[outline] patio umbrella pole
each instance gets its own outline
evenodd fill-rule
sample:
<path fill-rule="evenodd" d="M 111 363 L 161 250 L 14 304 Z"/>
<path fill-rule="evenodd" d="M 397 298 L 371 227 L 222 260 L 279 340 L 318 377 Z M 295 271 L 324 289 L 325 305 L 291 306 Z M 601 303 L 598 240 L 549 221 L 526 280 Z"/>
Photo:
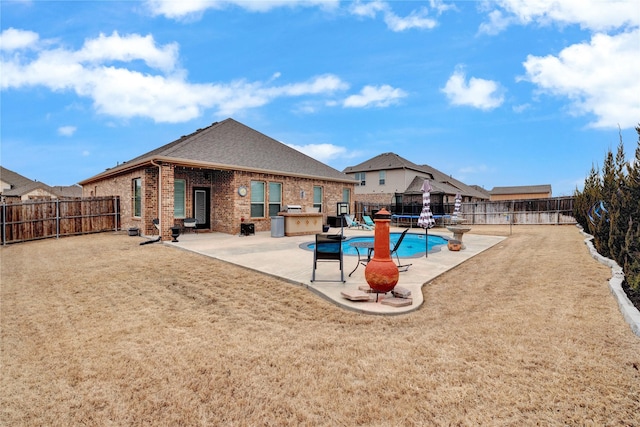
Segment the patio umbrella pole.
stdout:
<path fill-rule="evenodd" d="M 428 258 L 428 232 L 429 226 L 425 227 L 425 258 Z"/>
<path fill-rule="evenodd" d="M 429 180 L 425 180 L 422 187 L 423 197 L 423 208 L 417 223 L 418 226 L 425 228 L 425 258 L 429 257 L 428 256 L 428 229 L 434 226 L 435 220 L 434 222 L 433 215 L 430 209 L 430 193 L 432 189 Z"/>

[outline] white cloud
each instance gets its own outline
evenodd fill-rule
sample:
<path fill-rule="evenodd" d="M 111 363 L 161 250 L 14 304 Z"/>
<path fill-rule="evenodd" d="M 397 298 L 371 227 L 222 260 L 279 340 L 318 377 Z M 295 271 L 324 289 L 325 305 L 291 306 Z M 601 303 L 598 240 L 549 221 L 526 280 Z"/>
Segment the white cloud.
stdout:
<path fill-rule="evenodd" d="M 506 29 L 508 26 L 514 22 L 513 18 L 505 16 L 502 12 L 498 10 L 491 11 L 488 16 L 490 22 L 484 22 L 480 25 L 479 32 L 485 34 L 494 35 L 499 33 Z"/>
<path fill-rule="evenodd" d="M 370 18 L 375 18 L 378 12 L 385 12 L 389 10 L 389 7 L 387 3 L 379 0 L 369 2 L 355 1 L 351 6 L 350 11 L 353 15 Z"/>
<path fill-rule="evenodd" d="M 471 77 L 467 83 L 465 72 L 458 68 L 450 77 L 442 91 L 453 105 L 468 106 L 485 110 L 490 110 L 498 107 L 503 104 L 504 98 L 501 93 L 500 85 L 494 81 Z"/>
<path fill-rule="evenodd" d="M 428 10 L 425 8 L 421 8 L 413 11 L 406 17 L 401 17 L 389 12 L 385 14 L 384 20 L 388 27 L 391 31 L 398 32 L 414 28 L 423 29 L 431 29 L 437 26 L 437 21 L 428 17 Z"/>
<path fill-rule="evenodd" d="M 339 4 L 339 0 L 271 0 L 267 1 L 263 0 L 147 0 L 145 3 L 147 7 L 154 16 L 162 15 L 170 19 L 197 19 L 206 11 L 210 9 L 221 9 L 231 6 L 236 6 L 252 12 L 265 12 L 272 9 L 282 7 L 293 7 L 297 6 L 310 7 L 319 6 L 329 8 L 335 7 Z"/>
<path fill-rule="evenodd" d="M 638 96 L 640 92 L 640 80 L 637 75 L 640 68 L 640 56 L 638 51 L 640 30 L 631 31 L 612 36 L 604 34 L 595 34 L 590 42 L 573 45 L 562 50 L 558 56 L 549 55 L 544 57 L 529 55 L 523 65 L 527 71 L 525 79 L 535 84 L 543 91 L 550 94 L 569 98 L 572 103 L 572 111 L 575 115 L 592 114 L 596 116 L 596 121 L 591 125 L 598 128 L 619 126 L 625 128 L 636 126 L 640 115 L 640 104 Z"/>
<path fill-rule="evenodd" d="M 357 107 L 357 108 L 373 106 L 378 107 L 385 107 L 395 103 L 400 99 L 405 97 L 408 95 L 403 90 L 386 85 L 378 86 L 365 86 L 358 95 L 352 95 L 346 98 L 343 103 L 343 107 Z"/>
<path fill-rule="evenodd" d="M 8 28 L 0 33 L 0 50 L 5 51 L 11 51 L 21 49 L 32 48 L 37 44 L 39 37 L 37 33 L 30 31 L 26 31 L 13 28 Z"/>
<path fill-rule="evenodd" d="M 58 134 L 62 136 L 73 136 L 77 129 L 75 126 L 63 126 L 58 128 Z"/>
<path fill-rule="evenodd" d="M 605 31 L 625 27 L 636 27 L 640 25 L 640 17 L 637 0 L 617 0 L 613 1 L 591 0 L 539 0 L 533 1 L 511 0 L 495 0 L 490 2 L 486 1 L 482 4 L 487 9 L 493 9 L 489 15 L 489 21 L 481 25 L 480 31 L 490 34 L 494 34 L 505 28 L 509 23 L 527 25 L 533 23 L 541 25 L 549 25 L 555 23 L 562 25 L 569 25 L 576 24 L 583 28 L 593 31 Z M 494 11 L 502 11 L 501 15 L 495 15 Z"/>
<path fill-rule="evenodd" d="M 436 20 L 429 17 L 429 11 L 425 6 L 414 10 L 406 17 L 399 16 L 393 12 L 390 3 L 383 1 L 378 0 L 371 2 L 355 1 L 350 8 L 350 13 L 357 16 L 374 19 L 378 13 L 382 13 L 384 21 L 389 29 L 395 32 L 399 32 L 414 28 L 421 29 L 433 29 L 438 23 Z M 451 8 L 439 1 L 431 0 L 431 7 L 436 11 L 438 15 Z"/>
<path fill-rule="evenodd" d="M 130 62 L 136 60 L 143 60 L 150 68 L 156 68 L 166 71 L 171 71 L 176 65 L 178 57 L 178 43 L 171 43 L 161 47 L 157 47 L 152 35 L 142 36 L 137 34 L 121 37 L 115 30 L 110 37 L 101 34 L 95 39 L 91 39 L 87 40 L 81 50 L 75 53 L 75 57 L 78 62 L 87 62 L 100 63 L 108 61 L 113 61 Z"/>
<path fill-rule="evenodd" d="M 178 67 L 178 48 L 177 44 L 157 45 L 152 36 L 128 35 L 122 36 L 115 32 L 109 36 L 101 34 L 96 38 L 87 40 L 79 50 L 72 51 L 56 47 L 38 50 L 30 57 L 3 53 L 1 61 L 0 89 L 43 86 L 55 91 L 73 91 L 79 96 L 90 98 L 98 112 L 115 117 L 126 118 L 137 116 L 150 118 L 157 122 L 182 122 L 198 117 L 206 109 L 212 108 L 220 115 L 231 115 L 240 110 L 262 106 L 280 97 L 324 96 L 348 89 L 348 85 L 337 76 L 328 74 L 312 77 L 305 81 L 274 86 L 274 80 L 280 80 L 279 72 L 264 82 L 259 81 L 249 82 L 242 80 L 216 84 L 209 83 L 195 84 L 186 81 L 186 72 Z M 11 39 L 21 38 L 32 42 L 13 43 L 14 46 L 31 46 L 36 37 L 15 33 L 8 33 Z M 147 65 L 145 72 L 126 68 L 127 64 L 140 61 Z"/>
<path fill-rule="evenodd" d="M 336 158 L 344 157 L 347 152 L 346 148 L 330 144 L 309 144 L 304 146 L 291 144 L 285 144 L 290 147 L 324 163 Z"/>

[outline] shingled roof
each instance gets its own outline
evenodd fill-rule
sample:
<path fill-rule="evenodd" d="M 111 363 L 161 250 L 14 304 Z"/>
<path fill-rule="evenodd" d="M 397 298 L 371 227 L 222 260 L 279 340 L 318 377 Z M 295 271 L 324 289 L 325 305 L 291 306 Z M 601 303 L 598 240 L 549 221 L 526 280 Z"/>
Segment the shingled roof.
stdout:
<path fill-rule="evenodd" d="M 552 189 L 551 185 L 547 184 L 543 185 L 517 186 L 512 186 L 494 187 L 490 192 L 491 195 L 500 195 L 523 194 L 528 194 L 551 193 Z"/>
<path fill-rule="evenodd" d="M 464 196 L 473 197 L 479 199 L 488 199 L 487 195 L 464 183 L 428 165 L 419 165 L 408 160 L 394 153 L 383 153 L 355 166 L 348 167 L 343 171 L 346 173 L 352 173 L 385 170 L 406 169 L 415 171 L 427 176 L 430 180 L 435 193 L 452 194 L 459 192 Z M 405 193 L 420 192 L 424 180 L 424 176 L 416 176 L 412 182 L 405 191 Z"/>
<path fill-rule="evenodd" d="M 10 184 L 12 189 L 28 186 L 37 181 L 32 180 L 17 173 L 1 166 L 0 167 L 0 180 L 9 184 Z"/>
<path fill-rule="evenodd" d="M 284 144 L 232 119 L 228 118 L 192 133 L 144 154 L 79 183 L 84 184 L 148 163 L 153 160 L 188 166 L 227 170 L 236 170 L 260 172 L 291 176 L 326 179 L 334 181 L 353 182 L 347 175 Z"/>

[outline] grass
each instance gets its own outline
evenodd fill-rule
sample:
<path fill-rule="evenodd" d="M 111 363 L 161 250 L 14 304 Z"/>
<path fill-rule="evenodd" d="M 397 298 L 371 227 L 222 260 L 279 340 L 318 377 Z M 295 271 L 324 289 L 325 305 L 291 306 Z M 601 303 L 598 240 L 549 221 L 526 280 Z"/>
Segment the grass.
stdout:
<path fill-rule="evenodd" d="M 209 258 L 157 244 L 140 246 L 136 238 L 110 233 L 21 244 L 1 248 L 0 337 L 0 425 L 14 426 L 125 425 L 172 426 L 217 425 L 554 425 L 640 425 L 640 341 L 624 321 L 607 286 L 610 271 L 591 258 L 576 228 L 567 226 L 518 226 L 507 240 L 432 281 L 423 288 L 425 303 L 417 312 L 394 317 L 370 316 L 343 310 L 300 287 Z M 490 234 L 505 233 L 504 229 L 476 227 L 471 231 Z"/>

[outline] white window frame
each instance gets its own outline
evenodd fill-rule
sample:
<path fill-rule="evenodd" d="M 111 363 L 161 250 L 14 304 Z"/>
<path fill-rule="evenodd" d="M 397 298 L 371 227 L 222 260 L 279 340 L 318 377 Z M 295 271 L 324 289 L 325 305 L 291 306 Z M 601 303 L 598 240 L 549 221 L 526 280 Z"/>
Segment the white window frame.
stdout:
<path fill-rule="evenodd" d="M 133 178 L 132 181 L 132 216 L 139 219 L 142 215 L 142 178 Z"/>
<path fill-rule="evenodd" d="M 250 195 L 251 199 L 250 202 L 250 218 L 265 218 L 265 209 L 266 185 L 264 181 L 251 181 L 251 191 Z M 254 207 L 261 207 L 261 216 L 254 215 Z M 262 198 L 263 199 L 259 200 L 259 193 L 257 190 L 257 186 L 262 186 Z"/>
<path fill-rule="evenodd" d="M 318 212 L 323 212 L 322 208 L 323 204 L 322 202 L 323 200 L 323 187 L 321 186 L 314 186 L 313 189 L 313 206 L 314 208 L 318 208 Z"/>
<path fill-rule="evenodd" d="M 174 218 L 181 219 L 186 218 L 186 179 L 174 179 Z M 179 199 L 180 195 L 178 191 L 176 191 L 178 186 L 182 186 L 181 200 Z"/>

